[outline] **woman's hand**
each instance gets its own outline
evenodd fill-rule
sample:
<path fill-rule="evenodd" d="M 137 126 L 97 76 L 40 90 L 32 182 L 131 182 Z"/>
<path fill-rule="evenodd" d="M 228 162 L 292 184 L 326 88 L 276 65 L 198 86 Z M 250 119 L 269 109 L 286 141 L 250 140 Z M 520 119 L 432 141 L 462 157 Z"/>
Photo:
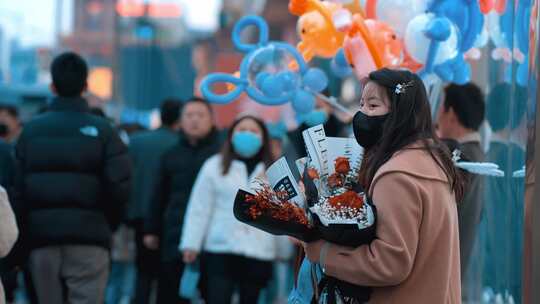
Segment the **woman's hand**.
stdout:
<path fill-rule="evenodd" d="M 159 247 L 159 238 L 157 235 L 149 234 L 145 234 L 143 238 L 143 243 L 147 249 L 148 248 L 150 250 L 157 250 Z"/>
<path fill-rule="evenodd" d="M 302 243 L 306 256 L 310 262 L 315 263 L 319 263 L 321 249 L 325 241 L 321 240 L 320 240 L 308 243 Z"/>
<path fill-rule="evenodd" d="M 193 263 L 197 258 L 198 254 L 198 252 L 193 250 L 184 250 L 183 253 L 183 262 L 187 264 Z"/>
<path fill-rule="evenodd" d="M 303 246 L 303 242 L 293 237 L 289 236 L 288 235 L 288 239 L 293 245 L 298 246 Z"/>

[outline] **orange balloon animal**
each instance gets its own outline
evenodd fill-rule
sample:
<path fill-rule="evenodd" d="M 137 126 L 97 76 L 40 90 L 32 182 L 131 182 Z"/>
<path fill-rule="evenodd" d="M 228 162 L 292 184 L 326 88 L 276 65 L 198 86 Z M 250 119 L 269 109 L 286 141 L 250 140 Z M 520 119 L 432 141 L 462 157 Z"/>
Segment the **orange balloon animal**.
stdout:
<path fill-rule="evenodd" d="M 393 30 L 390 26 L 382 22 L 375 20 L 366 20 L 358 14 L 353 16 L 353 23 L 346 36 L 343 46 L 346 58 L 353 68 L 357 77 L 361 79 L 373 70 L 385 67 L 399 66 L 403 63 L 404 53 L 403 43 L 398 39 Z"/>
<path fill-rule="evenodd" d="M 333 57 L 342 46 L 345 34 L 337 30 L 333 23 L 333 13 L 342 8 L 339 4 L 328 2 L 322 2 L 318 0 L 291 0 L 289 3 L 289 12 L 300 17 L 297 24 L 297 28 L 301 41 L 297 46 L 297 48 L 304 58 L 308 63 L 314 56 L 329 58 Z"/>

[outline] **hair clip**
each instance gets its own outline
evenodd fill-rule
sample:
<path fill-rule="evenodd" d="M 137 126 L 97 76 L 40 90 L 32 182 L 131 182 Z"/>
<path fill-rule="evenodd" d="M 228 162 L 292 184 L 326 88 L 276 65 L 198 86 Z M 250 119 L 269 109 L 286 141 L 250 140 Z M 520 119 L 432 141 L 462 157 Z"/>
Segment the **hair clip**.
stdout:
<path fill-rule="evenodd" d="M 399 95 L 400 94 L 405 93 L 405 89 L 414 85 L 414 81 L 412 80 L 406 83 L 401 83 L 396 85 L 395 90 L 394 89 L 395 94 Z"/>

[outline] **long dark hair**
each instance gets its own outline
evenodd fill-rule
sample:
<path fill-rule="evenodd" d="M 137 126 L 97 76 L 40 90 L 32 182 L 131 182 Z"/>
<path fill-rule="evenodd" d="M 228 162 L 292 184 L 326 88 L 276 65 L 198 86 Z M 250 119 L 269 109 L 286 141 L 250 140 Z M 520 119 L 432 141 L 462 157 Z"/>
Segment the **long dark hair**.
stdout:
<path fill-rule="evenodd" d="M 239 158 L 237 154 L 234 150 L 232 144 L 232 138 L 234 130 L 238 124 L 244 120 L 249 119 L 253 120 L 260 128 L 262 131 L 262 146 L 260 151 L 253 158 L 263 162 L 267 169 L 273 161 L 270 146 L 270 140 L 268 131 L 263 121 L 256 117 L 250 115 L 246 115 L 239 118 L 233 122 L 227 133 L 227 138 L 224 144 L 221 152 L 222 158 L 222 174 L 225 175 L 227 174 L 230 168 L 231 164 L 233 160 Z"/>
<path fill-rule="evenodd" d="M 460 201 L 463 195 L 463 181 L 452 160 L 450 152 L 445 144 L 440 141 L 435 132 L 432 120 L 429 101 L 426 90 L 422 81 L 416 74 L 403 70 L 394 70 L 385 68 L 370 73 L 364 83 L 373 82 L 383 88 L 390 101 L 390 113 L 383 127 L 383 135 L 375 146 L 366 151 L 360 171 L 359 182 L 366 190 L 370 189 L 377 170 L 385 163 L 398 151 L 418 141 L 422 143 L 422 149 L 426 150 L 445 173 L 456 196 L 456 200 Z M 404 92 L 398 94 L 394 91 L 399 83 L 405 85 Z"/>

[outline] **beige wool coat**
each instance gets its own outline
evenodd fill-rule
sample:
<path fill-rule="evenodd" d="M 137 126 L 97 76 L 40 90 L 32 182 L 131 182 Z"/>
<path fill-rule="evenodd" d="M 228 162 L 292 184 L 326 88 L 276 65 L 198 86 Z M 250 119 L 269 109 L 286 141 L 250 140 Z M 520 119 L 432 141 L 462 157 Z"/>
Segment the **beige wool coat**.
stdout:
<path fill-rule="evenodd" d="M 18 230 L 14 214 L 11 208 L 6 191 L 0 186 L 0 258 L 5 257 L 9 253 L 15 242 L 18 236 Z M 3 287 L 0 281 L 0 304 L 5 304 L 5 297 Z"/>
<path fill-rule="evenodd" d="M 417 144 L 398 152 L 377 171 L 370 190 L 378 215 L 376 238 L 371 244 L 353 249 L 330 244 L 324 264 L 326 273 L 336 278 L 360 285 L 375 287 L 369 303 L 380 304 L 452 304 L 461 303 L 460 266 L 459 233 L 456 201 L 447 178 L 442 170 L 425 150 L 419 149 Z"/>

